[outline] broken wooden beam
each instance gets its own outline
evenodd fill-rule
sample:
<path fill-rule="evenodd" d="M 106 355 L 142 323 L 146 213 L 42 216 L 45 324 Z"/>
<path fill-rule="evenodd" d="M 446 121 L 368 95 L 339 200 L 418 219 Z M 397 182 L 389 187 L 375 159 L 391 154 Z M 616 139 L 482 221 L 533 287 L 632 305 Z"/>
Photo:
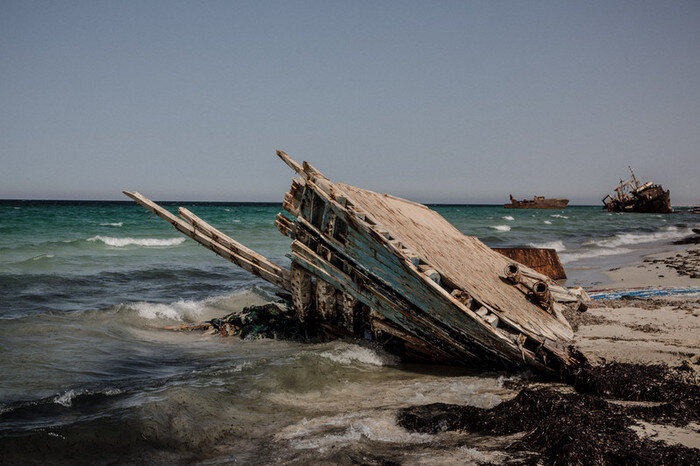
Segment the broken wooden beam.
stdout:
<path fill-rule="evenodd" d="M 291 291 L 289 280 L 289 274 L 286 270 L 272 271 L 258 263 L 252 262 L 248 259 L 225 245 L 220 243 L 201 231 L 191 224 L 177 217 L 169 211 L 137 192 L 123 191 L 123 193 L 153 213 L 165 220 L 172 225 L 179 231 L 219 255 L 259 277 L 285 290 Z M 236 242 L 229 238 L 230 241 Z M 271 263 L 265 259 L 266 262 Z"/>
<path fill-rule="evenodd" d="M 238 242 L 201 219 L 184 207 L 178 209 L 180 216 L 193 226 L 199 232 L 225 247 L 240 257 L 257 266 L 271 273 L 280 277 L 285 281 L 289 281 L 289 271 L 270 261 L 266 258 Z"/>

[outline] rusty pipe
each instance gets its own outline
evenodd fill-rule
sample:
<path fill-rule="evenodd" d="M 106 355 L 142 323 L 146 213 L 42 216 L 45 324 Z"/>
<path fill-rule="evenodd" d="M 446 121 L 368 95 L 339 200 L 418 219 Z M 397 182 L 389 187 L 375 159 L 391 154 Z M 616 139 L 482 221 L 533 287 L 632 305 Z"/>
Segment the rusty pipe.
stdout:
<path fill-rule="evenodd" d="M 548 305 L 551 301 L 551 295 L 548 284 L 543 281 L 539 281 L 534 284 L 532 288 L 533 294 L 536 300 L 541 303 Z"/>
<path fill-rule="evenodd" d="M 506 280 L 510 283 L 514 285 L 521 282 L 522 276 L 519 266 L 514 263 L 510 263 L 512 264 L 507 265 L 504 272 L 505 274 Z"/>

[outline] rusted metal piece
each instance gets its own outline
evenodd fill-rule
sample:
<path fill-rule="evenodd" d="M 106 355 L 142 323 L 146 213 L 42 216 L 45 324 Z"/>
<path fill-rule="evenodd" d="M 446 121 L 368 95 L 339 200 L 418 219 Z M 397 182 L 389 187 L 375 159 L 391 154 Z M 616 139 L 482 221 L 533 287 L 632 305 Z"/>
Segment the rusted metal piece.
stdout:
<path fill-rule="evenodd" d="M 567 278 L 563 267 L 555 249 L 541 248 L 494 248 L 495 251 L 548 277 L 554 280 L 561 280 Z"/>
<path fill-rule="evenodd" d="M 522 274 L 518 265 L 514 263 L 510 263 L 512 264 L 507 265 L 504 271 L 506 279 L 508 282 L 514 285 L 520 283 L 522 279 Z"/>
<path fill-rule="evenodd" d="M 532 289 L 533 295 L 536 301 L 543 305 L 545 308 L 549 309 L 552 299 L 551 293 L 549 289 L 549 285 L 542 281 L 538 281 L 533 285 Z"/>

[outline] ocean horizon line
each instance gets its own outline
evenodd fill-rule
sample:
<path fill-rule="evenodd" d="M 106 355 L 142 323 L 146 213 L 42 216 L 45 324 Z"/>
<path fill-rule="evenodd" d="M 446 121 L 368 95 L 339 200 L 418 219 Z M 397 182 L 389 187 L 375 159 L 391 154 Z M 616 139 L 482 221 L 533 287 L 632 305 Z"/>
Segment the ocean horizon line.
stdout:
<path fill-rule="evenodd" d="M 2 198 L 0 204 L 8 205 L 20 203 L 55 204 L 94 204 L 98 203 L 119 204 L 134 204 L 134 201 L 127 199 L 123 200 L 109 199 L 33 199 L 11 198 Z M 221 205 L 259 205 L 263 206 L 282 205 L 282 201 L 221 201 L 199 200 L 155 200 L 155 202 L 167 205 L 176 204 L 192 204 Z M 410 200 L 427 206 L 454 207 L 492 207 L 503 206 L 505 203 L 481 203 L 477 202 L 473 203 L 435 202 L 423 202 Z M 566 208 L 575 207 L 596 207 L 599 205 L 593 204 L 569 204 Z M 510 209 L 513 210 L 528 210 L 526 209 Z M 562 210 L 560 209 L 551 209 L 554 210 Z"/>

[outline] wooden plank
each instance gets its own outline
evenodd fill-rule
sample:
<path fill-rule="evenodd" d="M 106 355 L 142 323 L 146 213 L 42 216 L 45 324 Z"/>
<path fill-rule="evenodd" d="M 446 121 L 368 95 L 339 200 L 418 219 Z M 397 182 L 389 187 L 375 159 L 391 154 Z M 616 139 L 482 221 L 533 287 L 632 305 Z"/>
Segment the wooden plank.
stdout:
<path fill-rule="evenodd" d="M 396 323 L 400 327 L 416 335 L 424 335 L 432 345 L 437 345 L 448 351 L 450 347 L 460 350 L 462 360 L 466 358 L 473 360 L 478 359 L 475 354 L 481 354 L 482 359 L 489 354 L 493 354 L 492 358 L 502 358 L 507 361 L 511 362 L 520 358 L 521 354 L 516 345 L 508 346 L 502 338 L 488 339 L 486 345 L 482 344 L 471 333 L 465 334 L 463 329 L 455 328 L 433 314 L 424 313 L 412 305 L 415 299 L 409 303 L 404 299 L 397 296 L 390 298 L 365 285 L 365 291 L 358 289 L 354 283 L 353 279 L 336 270 L 325 261 L 304 245 L 296 241 L 292 245 L 292 260 L 298 262 L 316 276 L 332 283 L 341 289 L 352 294 L 358 299 Z M 546 367 L 540 364 L 531 352 L 525 351 L 524 356 L 529 364 L 543 371 Z M 465 343 L 479 347 L 468 349 Z M 402 302 L 407 304 L 405 309 L 400 306 Z M 468 340 L 463 338 L 468 335 Z"/>
<path fill-rule="evenodd" d="M 320 318 L 325 322 L 336 321 L 336 290 L 334 286 L 323 280 L 317 278 L 316 285 L 316 305 Z"/>
<path fill-rule="evenodd" d="M 498 330 L 481 323 L 481 319 L 456 300 L 441 287 L 421 273 L 401 251 L 392 249 L 390 241 L 383 235 L 374 231 L 371 227 L 362 221 L 355 219 L 353 214 L 344 209 L 324 194 L 316 191 L 317 195 L 323 197 L 339 218 L 348 224 L 348 235 L 346 243 L 341 246 L 356 263 L 361 264 L 370 273 L 378 277 L 405 297 L 409 297 L 420 308 L 439 317 L 450 326 L 456 326 L 469 335 L 484 347 L 500 346 L 502 342 L 493 341 L 504 337 Z M 558 338 L 545 326 L 535 333 L 554 340 Z M 302 202 L 301 223 L 303 216 L 310 216 L 309 201 Z M 307 181 L 308 186 L 315 190 L 315 183 Z M 487 334 L 490 332 L 497 332 L 499 336 Z M 516 324 L 514 329 L 521 331 L 520 327 Z M 464 313 L 470 318 L 465 319 Z M 509 322 L 507 317 L 503 320 Z"/>
<path fill-rule="evenodd" d="M 292 245 L 292 259 L 294 263 L 304 268 L 317 277 L 333 285 L 374 309 L 379 310 L 381 314 L 395 322 L 401 327 L 412 329 L 417 338 L 428 338 L 429 345 L 436 345 L 451 354 L 455 360 L 463 362 L 465 358 L 473 360 L 480 359 L 465 347 L 439 330 L 437 325 L 420 325 L 421 318 L 408 310 L 400 311 L 401 303 L 388 298 L 376 290 L 363 290 L 348 276 L 333 267 L 300 242 L 296 241 Z M 434 337 L 422 335 L 426 332 Z"/>
<path fill-rule="evenodd" d="M 238 255 L 233 251 L 197 230 L 190 224 L 181 219 L 144 196 L 137 192 L 123 191 L 123 193 L 172 225 L 179 231 L 192 239 L 242 268 L 267 281 L 285 290 L 290 291 L 291 289 L 289 281 L 282 276 L 271 272 L 261 267 Z"/>
<path fill-rule="evenodd" d="M 300 175 L 303 175 L 304 173 L 302 166 L 292 159 L 286 152 L 277 149 L 276 153 L 280 159 L 284 161 L 290 168 Z"/>
<path fill-rule="evenodd" d="M 291 274 L 292 303 L 298 319 L 302 322 L 308 322 L 312 319 L 314 299 L 313 284 L 309 272 L 297 264 L 292 263 Z"/>
<path fill-rule="evenodd" d="M 289 271 L 273 263 L 263 256 L 248 248 L 212 226 L 197 216 L 186 208 L 180 207 L 178 211 L 181 217 L 191 224 L 196 230 L 201 232 L 216 242 L 224 246 L 237 255 L 258 266 L 269 271 L 271 273 L 278 275 L 288 282 L 289 278 Z"/>
<path fill-rule="evenodd" d="M 499 315 L 506 314 L 507 318 L 530 332 L 554 340 L 561 338 L 569 340 L 574 336 L 569 324 L 559 320 L 540 307 L 530 301 L 518 290 L 504 280 L 504 271 L 509 262 L 507 258 L 493 251 L 476 238 L 465 236 L 434 211 L 423 209 L 409 202 L 400 202 L 382 195 L 343 184 L 337 184 L 335 189 L 343 192 L 358 206 L 366 212 L 371 212 L 374 219 L 388 229 L 393 237 L 415 251 L 446 279 L 481 302 L 493 308 Z"/>
<path fill-rule="evenodd" d="M 283 235 L 288 237 L 294 239 L 296 227 L 294 222 L 286 218 L 282 213 L 278 213 L 275 220 L 275 224 L 278 229 Z"/>

